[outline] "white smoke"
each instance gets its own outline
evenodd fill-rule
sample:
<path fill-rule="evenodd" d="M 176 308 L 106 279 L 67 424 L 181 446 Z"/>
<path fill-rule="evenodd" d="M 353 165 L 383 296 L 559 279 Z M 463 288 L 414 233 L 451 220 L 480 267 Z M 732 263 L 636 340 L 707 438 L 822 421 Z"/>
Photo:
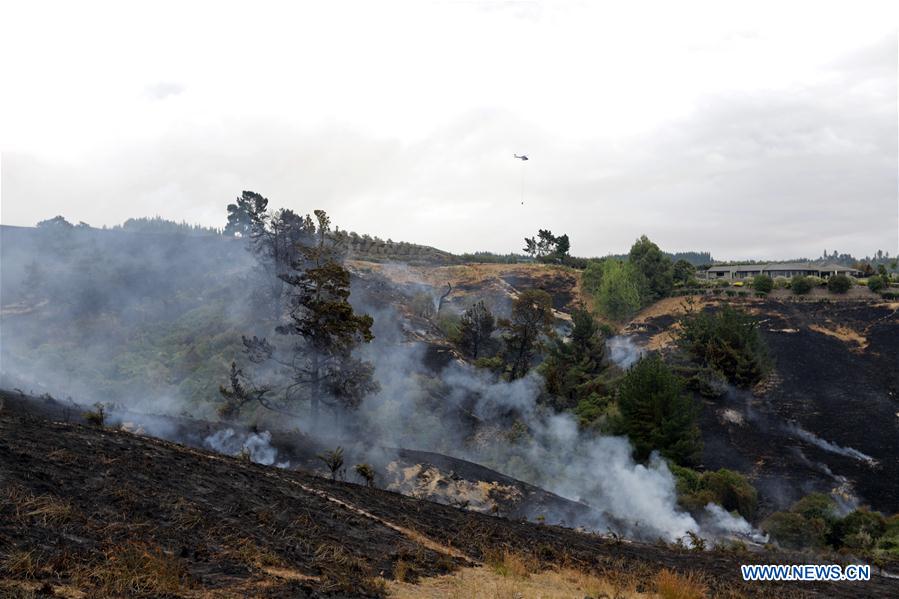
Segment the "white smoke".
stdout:
<path fill-rule="evenodd" d="M 850 447 L 843 447 L 834 443 L 825 440 L 795 424 L 791 424 L 786 427 L 789 432 L 798 438 L 814 445 L 828 452 L 848 457 L 865 463 L 871 467 L 876 467 L 878 463 L 876 459 L 860 451 Z"/>
<path fill-rule="evenodd" d="M 746 538 L 757 543 L 764 543 L 768 542 L 768 536 L 755 529 L 744 519 L 728 512 L 718 504 L 708 503 L 700 520 L 703 531 L 715 536 L 734 535 Z"/>
<path fill-rule="evenodd" d="M 570 413 L 557 413 L 540 406 L 537 401 L 543 384 L 541 377 L 534 373 L 512 382 L 498 380 L 494 375 L 454 362 L 442 372 L 441 379 L 450 388 L 447 403 L 460 406 L 474 398 L 469 411 L 483 423 L 503 422 L 502 417 L 511 414 L 528 428 L 528 436 L 514 444 L 500 438 L 487 449 L 465 449 L 464 440 L 443 451 L 457 457 L 491 465 L 506 474 L 518 477 L 565 498 L 592 506 L 595 516 L 591 520 L 565 523 L 602 531 L 608 528 L 629 536 L 650 539 L 661 537 L 671 541 L 681 538 L 689 531 L 712 537 L 737 534 L 744 535 L 753 530 L 750 524 L 738 516 L 716 520 L 714 530 L 707 531 L 691 516 L 678 507 L 675 480 L 663 459 L 654 453 L 646 465 L 634 462 L 631 443 L 624 437 L 602 436 L 581 431 L 576 419 Z M 430 430 L 436 446 L 444 448 L 450 445 L 433 431 L 449 432 L 445 427 Z M 395 394 L 397 386 L 390 386 L 391 401 L 396 403 L 394 409 L 405 403 L 403 397 Z M 550 521 L 563 522 L 565 515 L 541 514 Z M 410 414 L 411 403 L 407 403 L 405 411 Z"/>
<path fill-rule="evenodd" d="M 288 461 L 282 462 L 277 462 L 277 450 L 271 446 L 271 434 L 268 430 L 260 433 L 237 433 L 232 428 L 227 428 L 210 435 L 203 440 L 205 446 L 219 453 L 235 456 L 247 451 L 251 461 L 264 465 L 274 465 L 279 468 L 288 468 L 290 465 Z"/>
<path fill-rule="evenodd" d="M 625 370 L 629 368 L 643 356 L 645 350 L 638 345 L 628 336 L 615 336 L 607 339 L 607 346 L 609 350 L 609 357 L 614 364 Z"/>

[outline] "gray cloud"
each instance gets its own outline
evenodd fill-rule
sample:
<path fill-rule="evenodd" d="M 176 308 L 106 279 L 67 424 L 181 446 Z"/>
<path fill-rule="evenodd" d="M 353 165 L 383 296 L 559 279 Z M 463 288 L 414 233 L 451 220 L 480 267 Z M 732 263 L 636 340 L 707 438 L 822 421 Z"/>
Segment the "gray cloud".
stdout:
<path fill-rule="evenodd" d="M 158 82 L 147 87 L 144 92 L 145 96 L 154 100 L 162 100 L 172 96 L 176 96 L 181 94 L 185 91 L 185 87 L 179 83 L 169 82 Z"/>
<path fill-rule="evenodd" d="M 864 255 L 880 248 L 895 253 L 898 246 L 897 165 L 896 39 L 894 35 L 830 65 L 818 80 L 791 88 L 705 96 L 688 117 L 627 141 L 571 140 L 557 137 L 542 124 L 497 107 L 471 111 L 414 141 L 377 137 L 333 121 L 314 128 L 297 128 L 277 118 L 220 119 L 212 124 L 190 124 L 162 133 L 154 142 L 127 144 L 67 165 L 24 154 L 3 155 L 3 223 L 29 224 L 58 213 L 96 225 L 117 223 L 130 216 L 155 215 L 222 226 L 225 204 L 245 188 L 265 193 L 276 204 L 307 211 L 320 207 L 330 211 L 340 227 L 454 250 L 518 251 L 522 237 L 542 226 L 570 234 L 577 255 L 600 255 L 623 250 L 643 232 L 671 250 L 709 250 L 717 257 L 781 258 L 819 255 L 824 248 Z M 524 165 L 512 159 L 512 152 L 529 152 L 532 160 Z M 178 91 L 161 84 L 159 98 Z M 520 205 L 524 167 L 524 205 Z"/>

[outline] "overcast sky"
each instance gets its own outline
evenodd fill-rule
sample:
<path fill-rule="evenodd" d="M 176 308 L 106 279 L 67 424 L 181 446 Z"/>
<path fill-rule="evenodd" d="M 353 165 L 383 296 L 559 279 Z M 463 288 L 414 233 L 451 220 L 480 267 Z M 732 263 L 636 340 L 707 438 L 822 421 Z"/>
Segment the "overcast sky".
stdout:
<path fill-rule="evenodd" d="M 899 201 L 897 197 L 897 11 L 895 2 L 451 2 L 322 2 L 5 2 L 0 11 L 0 223 L 25 226 L 58 214 L 99 227 L 146 214 L 222 227 L 227 203 L 247 188 L 303 213 L 322 207 L 345 229 L 457 251 L 520 251 L 523 237 L 543 228 L 570 235 L 574 255 L 596 255 L 624 251 L 643 232 L 668 250 L 710 250 L 716 258 L 792 258 L 836 250 L 862 255 L 899 247 Z M 512 158 L 515 152 L 531 156 L 526 164 Z"/>

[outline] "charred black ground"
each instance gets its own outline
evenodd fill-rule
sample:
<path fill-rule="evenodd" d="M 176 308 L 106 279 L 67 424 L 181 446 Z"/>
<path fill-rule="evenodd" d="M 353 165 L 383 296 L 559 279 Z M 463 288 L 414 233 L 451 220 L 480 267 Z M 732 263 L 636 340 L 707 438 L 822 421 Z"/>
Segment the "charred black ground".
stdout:
<path fill-rule="evenodd" d="M 748 474 L 760 491 L 764 512 L 783 508 L 812 490 L 855 496 L 861 503 L 889 514 L 899 510 L 899 384 L 899 305 L 882 302 L 854 301 L 764 300 L 730 300 L 756 315 L 773 359 L 773 374 L 762 388 L 753 390 L 731 389 L 722 399 L 704 400 L 700 424 L 704 441 L 703 464 L 706 468 L 731 468 Z M 644 343 L 656 336 L 664 337 L 676 322 L 676 316 L 665 314 L 649 318 L 640 328 L 639 337 Z M 871 461 L 840 453 L 839 449 L 856 451 L 871 457 Z M 716 310 L 714 303 L 704 309 Z"/>
<path fill-rule="evenodd" d="M 703 573 L 714 593 L 765 596 L 875 597 L 899 594 L 899 580 L 876 576 L 869 584 L 745 585 L 738 580 L 740 563 L 805 562 L 812 558 L 784 553 L 742 554 L 725 551 L 693 552 L 664 546 L 621 542 L 567 529 L 492 517 L 348 483 L 334 482 L 302 472 L 268 467 L 126 432 L 53 421 L 8 405 L 0 413 L 0 478 L 3 488 L 0 546 L 3 557 L 3 592 L 32 587 L 59 593 L 80 589 L 99 594 L 133 596 L 189 596 L 204 591 L 213 596 L 313 597 L 378 595 L 377 576 L 389 578 L 398 559 L 410 564 L 412 576 L 428 576 L 480 561 L 488 551 L 501 548 L 530 553 L 548 567 L 562 562 L 601 573 L 626 572 L 647 578 L 662 567 Z M 150 567 L 158 580 L 168 581 L 163 591 L 136 573 Z M 117 586 L 143 580 L 122 590 Z"/>

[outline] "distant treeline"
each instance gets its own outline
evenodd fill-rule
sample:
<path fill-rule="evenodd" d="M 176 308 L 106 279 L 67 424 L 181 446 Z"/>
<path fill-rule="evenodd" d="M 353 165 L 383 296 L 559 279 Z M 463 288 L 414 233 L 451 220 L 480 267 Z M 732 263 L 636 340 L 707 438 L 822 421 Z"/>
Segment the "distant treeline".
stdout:
<path fill-rule="evenodd" d="M 674 262 L 683 260 L 697 267 L 714 263 L 713 259 L 710 252 L 702 252 L 689 251 L 685 252 L 663 252 L 663 254 Z M 611 254 L 605 257 L 620 260 L 628 260 L 629 254 Z"/>
<path fill-rule="evenodd" d="M 516 253 L 501 254 L 485 251 L 478 251 L 471 253 L 465 253 L 457 255 L 460 260 L 464 262 L 483 263 L 496 263 L 511 264 L 525 262 L 535 262 L 534 258 L 524 254 Z"/>
<path fill-rule="evenodd" d="M 164 219 L 160 216 L 156 216 L 151 218 L 146 217 L 136 218 L 129 218 L 121 225 L 116 225 L 111 229 L 147 233 L 177 233 L 188 234 L 221 235 L 223 230 L 212 227 L 208 227 L 197 224 L 191 224 L 184 221 L 180 222 Z"/>
<path fill-rule="evenodd" d="M 107 230 L 161 234 L 221 235 L 222 229 L 195 224 L 191 224 L 184 221 L 180 222 L 165 219 L 159 216 L 151 217 L 130 218 L 120 225 L 115 225 L 109 228 L 104 225 L 100 230 Z M 37 227 L 43 229 L 57 228 L 62 229 L 94 229 L 89 224 L 82 221 L 74 225 L 60 215 L 37 223 Z"/>
<path fill-rule="evenodd" d="M 477 251 L 453 255 L 428 246 L 383 240 L 376 236 L 338 230 L 332 232 L 335 238 L 363 251 L 354 252 L 356 259 L 399 260 L 418 253 L 428 254 L 426 261 L 434 263 L 470 262 L 511 264 L 541 261 L 527 254 L 514 252 L 503 254 L 486 251 Z M 851 254 L 825 250 L 819 258 L 798 258 L 775 260 L 765 260 L 715 261 L 709 251 L 662 252 L 674 262 L 683 260 L 696 267 L 712 265 L 777 263 L 794 262 L 830 263 L 855 267 L 866 263 L 873 265 L 884 264 L 888 269 L 895 270 L 896 256 L 891 256 L 889 251 L 878 250 L 873 255 L 857 258 Z M 170 220 L 157 216 L 153 217 L 128 218 L 123 224 L 114 226 L 108 229 L 132 232 L 162 234 L 224 235 L 224 229 Z M 581 269 L 586 268 L 589 262 L 612 258 L 625 261 L 629 254 L 610 254 L 604 257 L 587 258 L 567 256 L 554 262 Z M 75 226 L 60 215 L 37 223 L 37 227 L 92 228 L 88 223 L 80 222 Z"/>

